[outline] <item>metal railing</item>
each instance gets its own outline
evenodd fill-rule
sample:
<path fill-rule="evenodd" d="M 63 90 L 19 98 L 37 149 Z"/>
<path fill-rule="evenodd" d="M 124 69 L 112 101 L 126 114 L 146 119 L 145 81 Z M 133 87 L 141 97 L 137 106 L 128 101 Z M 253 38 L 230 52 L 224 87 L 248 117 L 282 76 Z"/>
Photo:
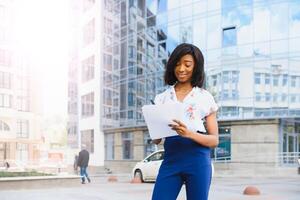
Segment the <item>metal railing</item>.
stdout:
<path fill-rule="evenodd" d="M 279 152 L 277 153 L 259 153 L 248 154 L 248 153 L 242 156 L 229 156 L 212 158 L 213 162 L 218 163 L 237 163 L 241 162 L 242 163 L 249 162 L 256 163 L 254 162 L 261 163 L 272 163 L 276 165 L 277 166 L 292 166 L 290 167 L 296 166 L 294 167 L 300 166 L 300 152 Z"/>

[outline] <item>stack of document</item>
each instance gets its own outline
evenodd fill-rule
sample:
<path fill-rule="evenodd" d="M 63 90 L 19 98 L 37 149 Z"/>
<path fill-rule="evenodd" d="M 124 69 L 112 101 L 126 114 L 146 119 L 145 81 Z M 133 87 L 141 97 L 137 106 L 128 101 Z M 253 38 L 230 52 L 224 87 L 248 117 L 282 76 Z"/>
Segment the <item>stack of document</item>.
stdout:
<path fill-rule="evenodd" d="M 166 137 L 178 135 L 176 131 L 172 130 L 170 126 L 167 125 L 171 124 L 175 124 L 174 119 L 182 121 L 184 116 L 184 104 L 179 102 L 178 103 L 176 102 L 177 103 L 172 103 L 157 105 L 146 105 L 142 107 L 142 111 L 149 131 L 150 137 L 153 139 L 164 138 Z"/>

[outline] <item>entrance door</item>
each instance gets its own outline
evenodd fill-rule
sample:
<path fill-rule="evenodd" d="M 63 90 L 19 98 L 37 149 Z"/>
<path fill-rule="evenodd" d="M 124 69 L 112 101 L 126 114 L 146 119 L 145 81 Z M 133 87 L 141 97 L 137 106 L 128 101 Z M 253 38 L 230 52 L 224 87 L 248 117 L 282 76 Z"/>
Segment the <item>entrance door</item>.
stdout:
<path fill-rule="evenodd" d="M 300 137 L 298 133 L 286 133 L 284 134 L 283 143 L 283 151 L 284 153 L 283 158 L 283 162 L 286 164 L 296 164 L 299 156 L 300 144 L 300 140 L 299 142 Z"/>

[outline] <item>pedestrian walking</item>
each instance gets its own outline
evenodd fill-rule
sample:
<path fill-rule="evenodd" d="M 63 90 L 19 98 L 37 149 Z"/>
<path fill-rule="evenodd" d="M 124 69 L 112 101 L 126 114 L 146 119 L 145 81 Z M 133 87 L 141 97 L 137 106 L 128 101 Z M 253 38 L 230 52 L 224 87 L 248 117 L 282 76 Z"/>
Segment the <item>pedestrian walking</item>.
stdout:
<path fill-rule="evenodd" d="M 80 168 L 81 183 L 84 184 L 85 184 L 85 178 L 87 179 L 90 184 L 91 181 L 87 172 L 88 165 L 89 161 L 89 153 L 86 149 L 86 145 L 83 144 L 82 146 L 82 150 L 79 153 L 78 159 L 78 163 L 77 164 Z"/>
<path fill-rule="evenodd" d="M 175 136 L 165 138 L 164 145 L 165 152 L 164 157 L 154 188 L 152 196 L 152 200 L 176 200 L 183 184 L 185 183 L 186 189 L 187 200 L 207 200 L 211 181 L 211 175 L 212 171 L 210 153 L 211 149 L 217 146 L 219 141 L 218 136 L 218 126 L 216 118 L 216 112 L 218 107 L 214 100 L 213 96 L 209 92 L 203 88 L 205 78 L 204 75 L 204 59 L 200 50 L 195 45 L 184 43 L 176 47 L 170 56 L 166 66 L 166 70 L 164 76 L 165 83 L 170 86 L 164 91 L 156 96 L 154 102 L 158 105 L 176 102 L 180 102 L 184 105 L 185 113 L 182 117 L 182 122 L 175 118 L 169 126 L 179 134 Z M 152 141 L 158 145 L 162 139 L 157 139 Z M 204 119 L 206 122 L 206 129 L 203 124 Z"/>

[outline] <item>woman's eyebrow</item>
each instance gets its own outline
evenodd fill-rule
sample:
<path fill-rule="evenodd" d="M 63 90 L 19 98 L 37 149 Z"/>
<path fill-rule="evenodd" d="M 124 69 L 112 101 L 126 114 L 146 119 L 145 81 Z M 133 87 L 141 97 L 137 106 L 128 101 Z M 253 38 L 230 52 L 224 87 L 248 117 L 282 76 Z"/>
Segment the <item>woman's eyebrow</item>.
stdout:
<path fill-rule="evenodd" d="M 184 62 L 194 62 L 191 60 L 184 60 Z"/>

